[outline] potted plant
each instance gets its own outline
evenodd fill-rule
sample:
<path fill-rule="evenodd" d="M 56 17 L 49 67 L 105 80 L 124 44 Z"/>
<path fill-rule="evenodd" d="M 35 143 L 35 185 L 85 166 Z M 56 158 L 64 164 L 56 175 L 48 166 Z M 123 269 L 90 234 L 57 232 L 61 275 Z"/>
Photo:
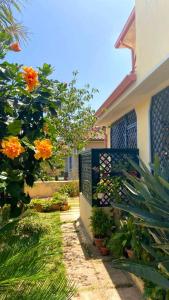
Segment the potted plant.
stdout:
<path fill-rule="evenodd" d="M 48 212 L 60 210 L 67 210 L 69 209 L 68 198 L 67 194 L 62 194 L 58 192 L 54 194 L 52 199 L 48 198 L 44 199 L 33 199 L 31 202 L 31 207 L 36 209 L 36 211 L 41 212 Z"/>
<path fill-rule="evenodd" d="M 93 208 L 92 215 L 90 218 L 90 223 L 92 230 L 94 238 L 94 243 L 99 249 L 102 245 L 103 246 L 104 239 L 106 238 L 111 227 L 111 222 L 109 217 L 106 213 L 102 208 Z"/>
<path fill-rule="evenodd" d="M 68 195 L 65 193 L 56 192 L 53 196 L 52 200 L 53 204 L 53 209 L 55 206 L 55 209 L 57 205 L 58 209 L 59 210 L 64 211 L 69 209 L 68 199 Z"/>
<path fill-rule="evenodd" d="M 134 258 L 134 250 L 130 248 L 132 247 L 127 247 L 126 246 L 125 251 L 127 258 L 132 259 Z"/>
<path fill-rule="evenodd" d="M 140 257 L 142 249 L 140 241 L 140 237 L 139 237 L 137 232 L 137 228 L 133 221 L 133 218 L 128 218 L 121 220 L 120 226 L 116 232 L 112 234 L 112 235 L 108 243 L 108 248 L 112 254 L 113 256 L 118 258 L 122 256 L 132 259 L 135 257 Z"/>
<path fill-rule="evenodd" d="M 100 249 L 99 249 L 101 254 L 104 256 L 110 255 L 109 254 L 109 249 L 107 247 L 107 240 L 104 240 L 103 245 L 101 245 Z"/>
<path fill-rule="evenodd" d="M 105 182 L 102 178 L 98 183 L 96 189 L 96 193 L 95 191 L 96 198 L 100 200 L 103 199 L 104 195 L 107 191 L 107 185 L 106 180 Z"/>

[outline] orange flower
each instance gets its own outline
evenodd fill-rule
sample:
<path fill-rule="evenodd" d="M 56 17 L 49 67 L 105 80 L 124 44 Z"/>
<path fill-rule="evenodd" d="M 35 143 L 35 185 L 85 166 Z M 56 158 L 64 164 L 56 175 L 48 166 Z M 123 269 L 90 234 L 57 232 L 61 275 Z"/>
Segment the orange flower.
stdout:
<path fill-rule="evenodd" d="M 32 92 L 35 88 L 39 86 L 38 76 L 38 72 L 37 72 L 31 67 L 23 67 L 24 73 L 22 74 L 25 81 L 27 85 L 27 87 L 26 87 L 29 92 Z"/>
<path fill-rule="evenodd" d="M 16 158 L 17 157 L 22 153 L 25 151 L 23 147 L 22 147 L 20 142 L 18 138 L 19 137 L 9 137 L 8 139 L 4 140 L 3 139 L 1 145 L 3 149 L 1 151 L 3 154 L 12 159 Z"/>
<path fill-rule="evenodd" d="M 19 43 L 17 42 L 12 43 L 9 47 L 9 49 L 15 52 L 19 52 L 23 49 L 21 49 Z"/>
<path fill-rule="evenodd" d="M 45 139 L 41 140 L 36 140 L 34 141 L 35 147 L 35 155 L 34 155 L 37 160 L 42 159 L 40 158 L 44 159 L 47 159 L 51 157 L 52 155 L 52 145 L 50 140 L 48 139 Z"/>

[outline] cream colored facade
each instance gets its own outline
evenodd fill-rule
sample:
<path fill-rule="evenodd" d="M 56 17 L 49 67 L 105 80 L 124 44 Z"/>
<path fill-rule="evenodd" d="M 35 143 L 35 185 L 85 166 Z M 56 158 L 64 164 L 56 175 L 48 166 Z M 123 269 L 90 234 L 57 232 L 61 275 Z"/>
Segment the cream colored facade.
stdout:
<path fill-rule="evenodd" d="M 98 118 L 96 125 L 99 126 L 107 126 L 108 146 L 110 148 L 110 126 L 120 118 L 133 109 L 135 109 L 137 117 L 137 143 L 141 157 L 148 166 L 151 160 L 150 123 L 150 110 L 152 98 L 155 95 L 160 91 L 169 86 L 169 38 L 167 37 L 169 25 L 169 19 L 168 15 L 169 7 L 169 0 L 136 0 L 135 11 L 136 41 L 134 44 L 136 48 L 136 68 L 135 72 L 137 77 L 136 81 L 117 98 Z"/>
<path fill-rule="evenodd" d="M 163 61 L 169 57 L 169 40 L 168 36 L 169 20 L 168 14 L 169 10 L 169 0 L 135 0 L 136 18 L 136 45 L 137 67 L 137 72 L 138 80 L 142 79 L 154 69 L 158 67 Z"/>
<path fill-rule="evenodd" d="M 169 40 L 168 36 L 169 20 L 168 14 L 169 10 L 169 0 L 135 0 L 135 11 L 132 15 L 133 19 L 129 18 L 116 44 L 116 48 L 124 48 L 126 43 L 132 48 L 133 60 L 135 64 L 132 68 L 131 74 L 135 76 L 131 84 L 122 90 L 124 86 L 124 82 L 117 88 L 99 109 L 96 113 L 97 117 L 96 126 L 106 126 L 107 142 L 107 148 L 111 147 L 111 126 L 122 117 L 134 109 L 136 113 L 137 121 L 137 146 L 141 158 L 149 167 L 149 163 L 152 161 L 151 152 L 152 147 L 151 140 L 151 128 L 150 124 L 151 118 L 151 110 L 152 98 L 161 91 L 165 93 L 164 89 L 168 88 L 166 95 L 167 99 L 164 99 L 169 106 Z M 83 224 L 91 237 L 91 232 L 89 224 L 89 218 L 90 218 L 92 208 L 82 194 L 80 198 L 81 216 Z M 168 114 L 167 125 L 169 131 L 169 112 Z M 164 123 L 163 115 L 159 122 Z M 123 51 L 122 49 L 118 51 Z"/>

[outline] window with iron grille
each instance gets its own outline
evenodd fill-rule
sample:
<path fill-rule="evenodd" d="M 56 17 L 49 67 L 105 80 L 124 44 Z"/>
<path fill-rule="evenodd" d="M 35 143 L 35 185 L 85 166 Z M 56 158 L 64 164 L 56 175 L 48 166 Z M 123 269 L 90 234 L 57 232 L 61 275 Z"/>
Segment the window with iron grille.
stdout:
<path fill-rule="evenodd" d="M 135 110 L 132 110 L 132 111 L 125 115 L 117 121 L 111 125 L 111 146 L 112 148 L 121 149 L 128 148 L 130 149 L 137 148 L 137 119 Z"/>
<path fill-rule="evenodd" d="M 169 160 L 169 87 L 166 88 L 154 96 L 152 98 L 150 114 L 151 137 L 151 158 L 152 162 L 154 161 L 154 157 L 156 154 L 160 158 L 161 164 L 165 159 Z"/>

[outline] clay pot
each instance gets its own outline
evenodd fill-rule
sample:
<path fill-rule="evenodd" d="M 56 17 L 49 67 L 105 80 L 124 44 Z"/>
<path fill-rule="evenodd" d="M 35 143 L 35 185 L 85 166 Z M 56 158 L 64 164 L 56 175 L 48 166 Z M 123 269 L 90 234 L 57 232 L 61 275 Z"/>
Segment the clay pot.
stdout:
<path fill-rule="evenodd" d="M 43 212 L 43 206 L 41 204 L 37 204 L 34 206 L 37 212 Z"/>
<path fill-rule="evenodd" d="M 94 238 L 94 243 L 96 247 L 100 249 L 102 246 L 103 248 L 104 239 L 102 238 Z"/>
<path fill-rule="evenodd" d="M 125 250 L 127 254 L 127 257 L 130 259 L 134 258 L 134 251 L 131 249 L 126 248 Z"/>
<path fill-rule="evenodd" d="M 69 210 L 69 206 L 68 203 L 63 204 L 61 207 L 60 205 L 60 209 L 61 211 L 65 211 Z"/>
<path fill-rule="evenodd" d="M 129 174 L 134 177 L 138 177 L 138 172 L 134 170 L 132 171 L 130 171 Z"/>
<path fill-rule="evenodd" d="M 109 251 L 107 247 L 105 246 L 101 246 L 103 247 L 99 247 L 101 248 L 99 249 L 101 254 L 104 256 L 105 256 L 109 255 Z"/>
<path fill-rule="evenodd" d="M 61 210 L 60 209 L 60 205 L 58 204 L 52 204 L 50 210 L 55 211 Z"/>

